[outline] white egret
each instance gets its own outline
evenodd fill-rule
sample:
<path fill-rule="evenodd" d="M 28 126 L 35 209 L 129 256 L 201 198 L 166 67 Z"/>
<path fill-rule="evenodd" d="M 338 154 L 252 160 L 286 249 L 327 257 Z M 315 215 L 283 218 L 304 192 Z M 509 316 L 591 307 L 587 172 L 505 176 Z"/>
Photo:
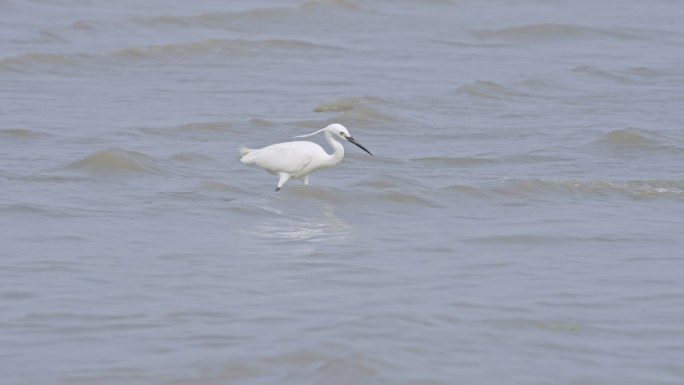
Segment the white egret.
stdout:
<path fill-rule="evenodd" d="M 275 144 L 259 149 L 240 148 L 240 161 L 245 164 L 253 164 L 264 169 L 270 173 L 280 177 L 275 191 L 279 191 L 284 184 L 291 178 L 302 179 L 304 184 L 308 184 L 309 175 L 316 170 L 337 165 L 344 158 L 344 146 L 336 140 L 335 136 L 343 138 L 359 147 L 372 156 L 371 152 L 354 140 L 347 130 L 342 124 L 333 123 L 322 129 L 310 134 L 297 136 L 295 138 L 308 137 L 323 132 L 327 142 L 333 149 L 333 153 L 329 154 L 318 144 L 308 141 L 294 141 Z"/>

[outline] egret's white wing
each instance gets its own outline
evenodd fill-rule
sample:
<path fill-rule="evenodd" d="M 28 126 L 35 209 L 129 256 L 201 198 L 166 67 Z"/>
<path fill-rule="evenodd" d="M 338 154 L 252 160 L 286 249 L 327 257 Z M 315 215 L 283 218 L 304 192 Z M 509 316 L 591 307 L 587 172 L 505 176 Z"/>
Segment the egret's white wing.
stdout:
<path fill-rule="evenodd" d="M 321 147 L 314 143 L 306 141 L 295 141 L 275 144 L 260 149 L 252 150 L 241 159 L 243 163 L 254 164 L 272 173 L 287 173 L 292 174 L 308 166 L 312 161 L 316 155 L 323 151 Z"/>

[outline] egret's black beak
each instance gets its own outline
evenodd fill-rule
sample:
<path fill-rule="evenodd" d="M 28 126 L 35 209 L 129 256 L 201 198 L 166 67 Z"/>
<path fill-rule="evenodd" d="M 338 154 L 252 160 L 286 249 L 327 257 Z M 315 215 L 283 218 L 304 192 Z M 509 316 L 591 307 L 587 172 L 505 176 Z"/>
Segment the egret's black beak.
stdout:
<path fill-rule="evenodd" d="M 363 146 L 360 143 L 356 142 L 354 138 L 350 136 L 345 138 L 350 142 L 354 144 L 372 156 L 373 154 L 369 151 Z"/>

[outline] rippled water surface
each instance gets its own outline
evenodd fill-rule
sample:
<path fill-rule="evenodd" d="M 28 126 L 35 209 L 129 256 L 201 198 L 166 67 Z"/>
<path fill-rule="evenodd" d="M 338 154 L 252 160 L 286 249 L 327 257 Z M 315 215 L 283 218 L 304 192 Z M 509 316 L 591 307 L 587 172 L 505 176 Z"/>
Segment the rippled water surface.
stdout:
<path fill-rule="evenodd" d="M 682 109 L 684 102 L 684 6 L 675 1 L 606 1 L 292 0 L 167 2 L 163 1 L 0 0 L 0 374 L 5 384 L 684 384 L 684 197 Z M 342 123 L 375 157 L 349 145 L 342 164 L 313 174 L 308 187 L 293 179 L 276 194 L 277 177 L 238 162 L 239 146 L 261 147 L 320 129 L 333 121 Z M 310 139 L 328 147 L 321 136 Z"/>

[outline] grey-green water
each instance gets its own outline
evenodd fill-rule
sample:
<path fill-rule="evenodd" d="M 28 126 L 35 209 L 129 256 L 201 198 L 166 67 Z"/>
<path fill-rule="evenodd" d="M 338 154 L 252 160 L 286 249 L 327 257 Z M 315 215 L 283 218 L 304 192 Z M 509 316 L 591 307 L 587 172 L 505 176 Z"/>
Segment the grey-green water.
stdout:
<path fill-rule="evenodd" d="M 684 199 L 682 109 L 684 102 L 684 8 L 674 1 L 345 1 L 171 2 L 38 1 L 0 0 L 0 374 L 5 384 L 680 384 L 684 378 L 684 252 Z M 376 156 L 372 157 L 351 145 L 341 165 L 312 175 L 309 187 L 291 180 L 279 194 L 273 191 L 278 178 L 238 162 L 238 146 L 260 147 L 314 131 L 334 121 L 342 124 Z"/>

